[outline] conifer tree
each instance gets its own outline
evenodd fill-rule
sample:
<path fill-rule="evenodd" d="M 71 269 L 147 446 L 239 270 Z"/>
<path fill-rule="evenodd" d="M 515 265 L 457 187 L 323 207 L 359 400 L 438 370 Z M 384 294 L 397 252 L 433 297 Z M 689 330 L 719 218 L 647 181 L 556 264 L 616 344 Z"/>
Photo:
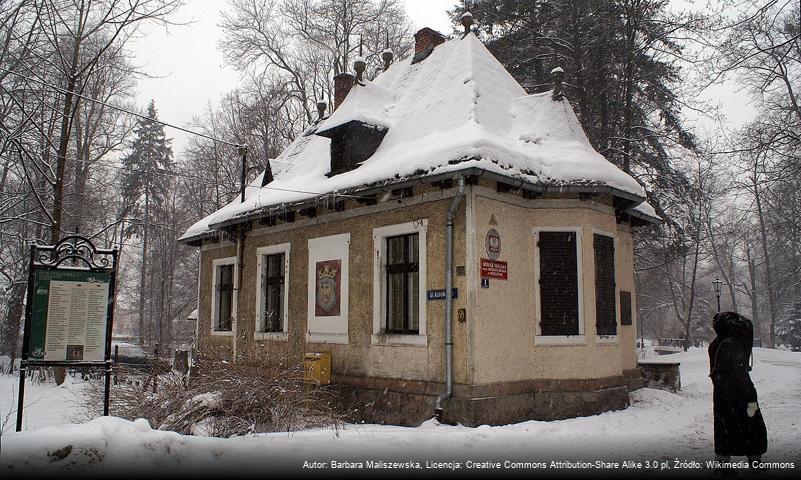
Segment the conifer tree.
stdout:
<path fill-rule="evenodd" d="M 672 224 L 673 216 L 662 207 L 684 197 L 689 185 L 686 177 L 673 161 L 677 153 L 697 150 L 696 140 L 683 123 L 678 91 L 682 77 L 677 61 L 682 55 L 684 44 L 679 38 L 697 27 L 699 19 L 691 15 L 670 13 L 664 0 L 476 0 L 455 9 L 452 13 L 457 19 L 463 10 L 469 10 L 477 21 L 477 32 L 498 59 L 529 93 L 547 92 L 552 86 L 550 72 L 555 67 L 561 67 L 566 71 L 565 92 L 596 150 L 638 180 L 648 192 L 648 199 L 663 218 Z"/>
<path fill-rule="evenodd" d="M 142 237 L 142 262 L 140 271 L 138 335 L 140 344 L 145 344 L 145 312 L 147 288 L 146 288 L 148 257 L 148 234 L 154 222 L 165 214 L 173 169 L 172 152 L 170 140 L 166 138 L 163 125 L 157 121 L 157 112 L 154 103 L 151 99 L 145 118 L 140 118 L 134 130 L 134 138 L 130 146 L 130 151 L 122 160 L 124 169 L 122 181 L 124 208 L 121 217 L 138 218 L 129 225 L 125 235 L 130 236 L 135 234 Z"/>

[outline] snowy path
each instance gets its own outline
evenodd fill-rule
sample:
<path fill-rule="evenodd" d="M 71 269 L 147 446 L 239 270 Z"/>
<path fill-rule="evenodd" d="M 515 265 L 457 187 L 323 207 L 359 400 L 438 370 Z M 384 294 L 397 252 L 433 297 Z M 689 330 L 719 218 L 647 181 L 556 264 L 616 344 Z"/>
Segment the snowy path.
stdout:
<path fill-rule="evenodd" d="M 194 437 L 153 430 L 144 421 L 130 422 L 113 417 L 97 419 L 82 425 L 64 424 L 71 408 L 69 399 L 78 386 L 57 387 L 41 385 L 28 389 L 31 400 L 40 399 L 29 408 L 27 431 L 4 434 L 0 440 L 0 473 L 34 470 L 68 470 L 90 466 L 93 472 L 148 473 L 167 469 L 194 473 L 256 472 L 279 466 L 292 471 L 300 470 L 304 462 L 322 462 L 329 468 L 331 461 L 378 460 L 419 461 L 424 469 L 426 461 L 459 461 L 464 469 L 468 460 L 476 462 L 576 460 L 585 461 L 670 461 L 695 461 L 702 465 L 712 457 L 711 383 L 707 376 L 707 358 L 703 349 L 669 356 L 681 363 L 682 389 L 678 394 L 646 388 L 632 393 L 632 407 L 622 411 L 560 421 L 545 422 L 533 421 L 498 427 L 483 426 L 476 428 L 447 426 L 428 422 L 416 428 L 369 425 L 347 425 L 342 431 L 323 430 L 265 434 L 226 439 Z M 794 463 L 794 469 L 763 472 L 765 479 L 801 470 L 801 353 L 756 349 L 753 375 L 769 434 L 769 450 L 764 461 Z M 16 379 L 0 376 L 0 405 L 8 412 L 9 387 Z M 71 444 L 72 448 L 63 460 L 55 460 L 51 454 Z M 639 474 L 655 469 L 641 468 Z M 699 470 L 682 470 L 685 475 Z"/>

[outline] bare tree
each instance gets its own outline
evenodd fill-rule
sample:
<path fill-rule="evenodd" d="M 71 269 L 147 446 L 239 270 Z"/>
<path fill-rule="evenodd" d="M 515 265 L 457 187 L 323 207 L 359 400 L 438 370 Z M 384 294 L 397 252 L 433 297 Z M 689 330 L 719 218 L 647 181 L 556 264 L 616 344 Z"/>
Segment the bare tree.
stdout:
<path fill-rule="evenodd" d="M 224 11 L 222 24 L 226 35 L 221 45 L 229 61 L 240 70 L 271 74 L 273 79 L 281 81 L 293 102 L 286 105 L 293 110 L 292 116 L 302 115 L 306 125 L 311 124 L 315 117 L 314 99 L 333 98 L 332 77 L 348 70 L 350 59 L 361 52 L 374 72 L 379 63 L 381 50 L 391 47 L 400 58 L 410 50 L 411 27 L 403 8 L 397 0 L 230 0 L 230 11 Z"/>

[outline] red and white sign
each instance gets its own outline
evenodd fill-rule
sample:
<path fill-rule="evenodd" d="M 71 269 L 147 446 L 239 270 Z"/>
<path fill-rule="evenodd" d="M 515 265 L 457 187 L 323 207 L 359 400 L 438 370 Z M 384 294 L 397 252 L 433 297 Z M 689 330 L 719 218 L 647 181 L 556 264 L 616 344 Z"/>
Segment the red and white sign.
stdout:
<path fill-rule="evenodd" d="M 489 278 L 501 280 L 508 280 L 507 275 L 507 262 L 480 258 L 480 278 Z"/>

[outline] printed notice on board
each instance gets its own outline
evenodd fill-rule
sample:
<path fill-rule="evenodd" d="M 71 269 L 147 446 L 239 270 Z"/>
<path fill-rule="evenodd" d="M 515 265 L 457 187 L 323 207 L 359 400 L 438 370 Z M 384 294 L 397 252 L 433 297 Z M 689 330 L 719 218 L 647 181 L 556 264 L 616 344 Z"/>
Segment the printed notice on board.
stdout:
<path fill-rule="evenodd" d="M 50 288 L 47 329 L 45 345 L 45 360 L 90 361 L 103 361 L 105 352 L 105 330 L 108 295 L 108 284 L 92 282 L 76 282 L 50 281 Z"/>
<path fill-rule="evenodd" d="M 108 318 L 109 298 L 109 275 L 104 272 L 93 272 L 40 270 L 36 272 L 32 318 L 30 348 L 30 358 L 46 361 L 102 362 L 105 358 L 106 330 Z"/>

